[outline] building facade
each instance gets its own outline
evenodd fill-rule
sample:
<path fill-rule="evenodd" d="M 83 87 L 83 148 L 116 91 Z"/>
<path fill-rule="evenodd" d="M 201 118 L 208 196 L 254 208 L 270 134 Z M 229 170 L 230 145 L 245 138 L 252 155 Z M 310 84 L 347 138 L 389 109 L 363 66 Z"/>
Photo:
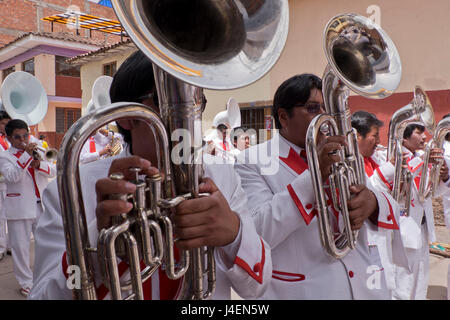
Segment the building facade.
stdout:
<path fill-rule="evenodd" d="M 414 86 L 419 85 L 426 91 L 433 105 L 437 122 L 445 114 L 450 112 L 450 79 L 448 73 L 450 62 L 447 58 L 450 47 L 450 23 L 445 13 L 450 12 L 450 2 L 446 0 L 434 0 L 431 4 L 426 4 L 419 0 L 381 0 L 374 2 L 370 0 L 355 1 L 351 0 L 330 1 L 326 0 L 290 0 L 290 23 L 288 39 L 280 59 L 268 74 L 251 85 L 241 89 L 219 91 L 205 90 L 208 104 L 203 115 L 203 130 L 211 128 L 214 116 L 219 112 L 225 110 L 228 99 L 233 96 L 240 104 L 243 125 L 257 129 L 273 129 L 274 124 L 270 116 L 274 92 L 282 82 L 293 75 L 307 72 L 322 76 L 327 63 L 323 48 L 323 31 L 328 21 L 337 14 L 351 12 L 365 16 L 377 22 L 391 38 L 397 47 L 402 63 L 402 78 L 399 86 L 392 96 L 381 100 L 372 100 L 351 93 L 349 100 L 351 111 L 364 110 L 375 113 L 385 124 L 381 131 L 381 142 L 385 145 L 387 141 L 387 131 L 390 118 L 395 111 L 412 101 Z M 106 48 L 83 59 L 74 58 L 81 66 L 82 90 L 82 103 L 84 108 L 91 97 L 90 88 L 97 77 L 104 74 L 103 66 L 111 62 L 115 62 L 115 68 L 119 67 L 121 62 L 132 52 L 115 52 Z"/>
<path fill-rule="evenodd" d="M 59 147 L 62 138 L 70 126 L 81 116 L 82 98 L 80 67 L 68 64 L 66 60 L 78 55 L 97 50 L 106 45 L 120 41 L 121 37 L 113 34 L 85 29 L 69 24 L 55 23 L 44 20 L 44 18 L 74 12 L 84 13 L 108 19 L 115 19 L 114 11 L 110 8 L 102 6 L 86 0 L 65 1 L 61 0 L 6 0 L 0 2 L 0 78 L 1 84 L 9 73 L 16 71 L 25 71 L 34 75 L 42 84 L 48 96 L 48 110 L 44 119 L 38 125 L 30 127 L 32 132 L 35 136 L 44 135 L 50 146 Z"/>

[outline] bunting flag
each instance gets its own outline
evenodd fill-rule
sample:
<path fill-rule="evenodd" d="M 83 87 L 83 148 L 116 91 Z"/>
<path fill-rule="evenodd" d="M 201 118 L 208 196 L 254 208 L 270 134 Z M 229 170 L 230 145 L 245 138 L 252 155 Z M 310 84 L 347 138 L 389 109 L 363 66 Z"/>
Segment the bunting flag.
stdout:
<path fill-rule="evenodd" d="M 90 0 L 90 1 L 98 4 L 101 5 L 112 8 L 112 5 L 110 0 Z"/>

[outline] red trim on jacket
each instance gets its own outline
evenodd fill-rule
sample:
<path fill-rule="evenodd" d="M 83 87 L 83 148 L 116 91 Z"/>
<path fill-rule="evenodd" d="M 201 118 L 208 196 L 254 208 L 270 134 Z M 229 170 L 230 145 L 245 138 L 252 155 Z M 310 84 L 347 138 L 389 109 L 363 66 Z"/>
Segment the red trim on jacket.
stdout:
<path fill-rule="evenodd" d="M 31 156 L 26 163 L 22 163 L 18 160 L 17 159 L 17 164 L 23 169 L 25 169 L 29 163 L 33 160 Z M 19 150 L 17 153 L 13 154 L 16 158 L 20 158 L 24 152 L 23 150 Z"/>
<path fill-rule="evenodd" d="M 308 165 L 293 148 L 290 148 L 289 152 L 288 157 L 284 158 L 280 156 L 280 160 L 287 164 L 291 169 L 295 172 L 300 175 L 302 173 L 307 169 L 308 169 Z"/>
<path fill-rule="evenodd" d="M 392 190 L 392 184 L 389 183 L 382 173 L 380 169 L 378 164 L 371 158 L 364 157 L 364 158 L 365 171 L 369 178 L 370 177 L 376 172 L 382 181 L 387 187 L 390 190 Z"/>
<path fill-rule="evenodd" d="M 291 273 L 274 270 L 273 271 L 272 278 L 282 281 L 291 282 L 297 282 L 302 281 L 306 279 L 305 275 L 301 274 Z M 284 278 L 279 276 L 287 276 Z"/>
<path fill-rule="evenodd" d="M 368 157 L 364 157 L 364 161 L 365 171 L 369 178 L 370 177 L 374 174 L 375 171 L 379 166 L 372 158 Z"/>
<path fill-rule="evenodd" d="M 294 202 L 303 218 L 306 224 L 309 225 L 309 224 L 317 213 L 317 209 L 313 209 L 310 214 L 307 213 L 302 204 L 300 200 L 294 190 L 290 183 L 287 187 L 289 193 Z M 312 204 L 311 207 L 312 209 Z"/>
<path fill-rule="evenodd" d="M 50 175 L 50 166 L 48 166 L 47 171 L 44 170 L 40 168 L 38 168 L 38 170 L 47 174 Z"/>
<path fill-rule="evenodd" d="M 389 206 L 390 214 L 389 214 L 387 219 L 389 220 L 390 219 L 392 220 L 392 224 L 390 224 L 383 222 L 378 221 L 378 226 L 387 229 L 399 229 L 399 227 L 395 219 L 395 216 L 391 205 L 388 199 L 384 194 L 385 193 L 381 193 L 385 198 Z"/>
<path fill-rule="evenodd" d="M 234 263 L 236 264 L 243 269 L 254 279 L 259 283 L 262 284 L 263 282 L 263 273 L 265 261 L 265 247 L 262 239 L 260 239 L 262 247 L 261 261 L 260 262 L 255 264 L 253 268 L 250 267 L 247 262 L 246 262 L 242 259 L 240 257 L 236 256 Z"/>
<path fill-rule="evenodd" d="M 3 135 L 0 135 L 0 144 L 3 148 L 6 151 L 9 147 L 9 146 Z"/>

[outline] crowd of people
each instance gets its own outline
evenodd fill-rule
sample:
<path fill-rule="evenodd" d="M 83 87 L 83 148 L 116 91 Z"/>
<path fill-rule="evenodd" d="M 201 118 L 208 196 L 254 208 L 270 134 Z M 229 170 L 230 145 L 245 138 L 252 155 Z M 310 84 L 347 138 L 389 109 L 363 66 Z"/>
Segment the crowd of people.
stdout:
<path fill-rule="evenodd" d="M 313 176 L 306 152 L 306 135 L 309 124 L 318 115 L 325 112 L 321 78 L 311 74 L 294 75 L 282 83 L 274 95 L 272 113 L 277 130 L 269 141 L 252 145 L 252 131 L 226 116 L 216 125 L 214 137 L 204 141 L 204 157 L 222 157 L 225 161 L 218 163 L 204 162 L 204 175 L 198 190 L 211 195 L 185 200 L 176 206 L 171 219 L 174 224 L 175 244 L 178 250 L 188 250 L 206 246 L 215 247 L 216 273 L 216 288 L 212 299 L 230 299 L 231 288 L 245 299 L 426 299 L 429 275 L 429 243 L 436 241 L 431 197 L 422 203 L 418 194 L 420 179 L 423 169 L 423 152 L 426 142 L 423 125 L 412 124 L 405 129 L 403 137 L 403 169 L 412 173 L 411 196 L 409 201 L 396 201 L 391 194 L 396 163 L 380 147 L 379 128 L 384 125 L 374 114 L 364 111 L 355 112 L 351 118 L 351 125 L 356 131 L 360 155 L 363 159 L 366 183 L 349 186 L 350 197 L 347 203 L 350 224 L 355 236 L 355 248 L 339 259 L 330 255 L 322 247 L 317 202 L 312 182 Z M 32 156 L 35 149 L 26 124 L 19 120 L 0 120 L 1 137 L 0 172 L 3 176 L 0 227 L 4 230 L 6 219 L 15 272 L 22 294 L 32 299 L 72 299 L 72 291 L 68 284 L 68 264 L 63 222 L 61 216 L 57 182 L 49 180 L 55 177 L 55 164 Z M 86 143 L 80 158 L 82 191 L 91 244 L 95 246 L 99 233 L 112 226 L 112 218 L 134 210 L 130 203 L 113 195 L 134 193 L 136 184 L 111 178 L 111 173 L 122 173 L 126 181 L 134 179 L 129 168 L 141 168 L 141 174 L 152 176 L 158 173 L 157 144 L 153 130 L 143 121 L 116 120 L 117 132 L 101 128 Z M 127 101 L 145 104 L 153 110 L 159 110 L 157 99 L 148 97 L 155 89 L 152 62 L 138 50 L 124 62 L 115 74 L 110 91 L 111 102 Z M 343 218 L 331 200 L 334 190 L 328 184 L 333 165 L 341 160 L 338 150 L 349 143 L 344 136 L 320 134 L 317 146 L 317 158 L 327 199 L 326 207 L 334 233 L 342 230 Z M 433 165 L 442 164 L 435 196 L 443 196 L 446 223 L 450 229 L 450 181 L 449 177 L 450 153 L 450 135 L 442 148 L 434 148 L 430 160 Z M 144 299 L 176 299 L 184 281 L 170 279 L 160 267 L 143 285 Z M 96 255 L 92 255 L 95 272 L 96 294 L 99 299 L 110 299 L 112 294 L 100 275 Z M 29 248 L 31 232 L 35 241 L 35 260 L 33 274 L 29 265 Z M 118 257 L 121 281 L 130 279 L 127 261 Z M 113 154 L 111 140 L 113 136 L 120 140 L 123 151 Z M 0 256 L 6 247 L 4 232 L 0 236 Z M 269 159 L 258 156 L 267 153 Z M 37 201 L 20 201 L 33 198 Z"/>
<path fill-rule="evenodd" d="M 29 127 L 25 121 L 18 119 L 11 119 L 7 112 L 2 110 L 0 116 L 0 261 L 8 255 L 12 256 L 14 274 L 20 287 L 19 291 L 24 297 L 28 296 L 33 285 L 33 272 L 30 262 L 31 241 L 36 230 L 37 223 L 44 209 L 42 198 L 43 191 L 56 176 L 56 160 L 48 157 L 47 151 L 49 147 L 44 135 L 40 135 L 38 139 L 31 134 Z M 122 152 L 123 140 L 118 132 L 114 138 L 114 133 L 104 128 L 100 128 L 87 142 L 80 155 L 80 163 L 87 163 Z"/>

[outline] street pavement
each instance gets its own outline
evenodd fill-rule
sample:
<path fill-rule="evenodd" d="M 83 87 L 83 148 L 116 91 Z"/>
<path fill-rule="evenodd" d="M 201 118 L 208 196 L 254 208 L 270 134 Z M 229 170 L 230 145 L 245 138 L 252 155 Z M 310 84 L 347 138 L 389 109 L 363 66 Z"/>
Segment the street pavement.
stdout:
<path fill-rule="evenodd" d="M 442 256 L 434 254 L 430 254 L 430 275 L 427 299 L 432 300 L 447 300 L 447 276 L 450 263 L 450 258 L 446 258 Z M 0 261 L 0 300 L 27 300 L 19 292 L 19 286 L 14 276 L 13 271 L 12 257 L 9 255 Z M 442 226 L 436 226 L 436 230 L 437 242 L 450 244 L 450 231 L 446 228 Z M 31 251 L 31 263 L 33 263 L 34 257 L 34 244 L 32 240 Z M 240 297 L 234 293 L 232 295 L 232 299 L 240 299 Z"/>

